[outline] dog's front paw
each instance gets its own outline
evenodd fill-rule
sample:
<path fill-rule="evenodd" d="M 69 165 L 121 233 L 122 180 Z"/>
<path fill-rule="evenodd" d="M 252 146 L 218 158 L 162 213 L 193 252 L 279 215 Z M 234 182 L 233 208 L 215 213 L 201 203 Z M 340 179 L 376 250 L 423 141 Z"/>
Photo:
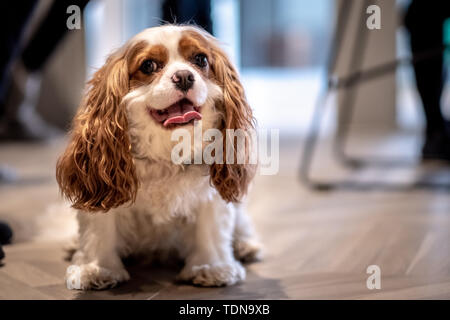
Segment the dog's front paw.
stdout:
<path fill-rule="evenodd" d="M 106 268 L 101 267 L 93 263 L 89 264 L 77 265 L 72 265 L 67 268 L 66 275 L 66 285 L 68 289 L 77 290 L 88 290 L 92 289 L 99 290 L 115 287 L 119 283 L 130 279 L 128 272 L 124 269 L 111 270 Z"/>
<path fill-rule="evenodd" d="M 244 268 L 239 262 L 235 261 L 235 262 L 223 264 L 213 264 L 215 265 L 207 264 L 190 266 L 186 265 L 178 276 L 178 280 L 191 282 L 196 285 L 209 287 L 214 286 L 219 286 L 232 285 L 245 279 L 246 273 Z"/>

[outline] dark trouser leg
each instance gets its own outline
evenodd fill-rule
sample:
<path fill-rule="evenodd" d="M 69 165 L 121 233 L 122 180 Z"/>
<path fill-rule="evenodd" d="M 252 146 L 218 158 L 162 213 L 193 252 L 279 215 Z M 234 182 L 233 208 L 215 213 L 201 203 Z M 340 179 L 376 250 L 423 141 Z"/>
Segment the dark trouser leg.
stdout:
<path fill-rule="evenodd" d="M 58 0 L 53 3 L 46 17 L 37 30 L 28 44 L 24 49 L 22 56 L 22 60 L 27 70 L 32 72 L 41 69 L 44 64 L 68 30 L 66 25 L 67 17 L 68 19 L 67 8 L 71 5 L 79 5 L 81 12 L 89 1 L 87 0 Z"/>
<path fill-rule="evenodd" d="M 211 6 L 210 0 L 199 0 L 195 1 L 189 0 L 165 0 L 163 3 L 163 20 L 172 23 L 194 23 L 198 25 L 203 28 L 210 33 L 212 33 Z"/>
<path fill-rule="evenodd" d="M 3 115 L 0 124 L 0 140 L 10 140 L 14 141 L 21 140 L 40 140 L 52 137 L 58 134 L 58 130 L 48 125 L 38 114 L 35 109 L 40 93 L 41 74 L 40 74 L 45 64 L 65 35 L 68 30 L 66 23 L 69 16 L 67 9 L 69 6 L 74 4 L 79 6 L 81 11 L 86 5 L 88 0 L 59 0 L 54 1 L 37 29 L 33 32 L 29 41 L 16 59 L 9 86 L 7 95 L 5 95 L 5 103 Z"/>
<path fill-rule="evenodd" d="M 421 54 L 428 52 L 437 52 L 432 56 L 417 62 L 413 65 L 416 81 L 417 89 L 421 98 L 426 121 L 425 142 L 422 151 L 422 155 L 423 159 L 445 159 L 450 160 L 450 136 L 446 131 L 446 122 L 441 111 L 441 105 L 440 101 L 444 83 L 443 64 L 443 25 L 446 18 L 450 16 L 450 3 L 445 1 L 438 1 L 432 4 L 427 1 L 419 0 L 413 0 L 408 10 L 405 21 L 406 26 L 410 32 L 411 48 L 413 56 L 418 59 Z"/>
<path fill-rule="evenodd" d="M 20 46 L 24 30 L 35 7 L 37 1 L 28 1 L 18 2 L 0 1 L 0 12 L 4 13 L 1 20 L 0 35 L 0 47 L 2 48 L 0 51 L 0 118 L 4 112 L 4 106 L 6 94 L 10 84 L 10 69 L 12 61 L 20 54 Z"/>
<path fill-rule="evenodd" d="M 444 119 L 441 110 L 440 101 L 444 82 L 443 73 L 443 55 L 442 53 L 430 59 L 420 61 L 414 65 L 414 69 L 418 91 L 421 98 L 426 119 L 426 135 L 444 132 Z M 429 50 L 442 47 L 443 31 L 442 33 L 443 24 L 437 24 L 422 28 L 414 28 L 411 32 L 411 48 L 414 55 Z"/>

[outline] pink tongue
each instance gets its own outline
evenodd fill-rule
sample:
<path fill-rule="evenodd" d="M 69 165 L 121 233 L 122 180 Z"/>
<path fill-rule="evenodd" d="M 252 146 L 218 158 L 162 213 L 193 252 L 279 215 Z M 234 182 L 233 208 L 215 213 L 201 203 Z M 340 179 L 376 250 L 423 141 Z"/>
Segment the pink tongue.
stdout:
<path fill-rule="evenodd" d="M 166 109 L 168 113 L 167 118 L 162 125 L 167 126 L 173 124 L 187 123 L 193 119 L 197 119 L 198 120 L 202 119 L 202 115 L 199 112 L 195 111 L 194 106 L 188 101 L 183 100 L 179 102 Z"/>

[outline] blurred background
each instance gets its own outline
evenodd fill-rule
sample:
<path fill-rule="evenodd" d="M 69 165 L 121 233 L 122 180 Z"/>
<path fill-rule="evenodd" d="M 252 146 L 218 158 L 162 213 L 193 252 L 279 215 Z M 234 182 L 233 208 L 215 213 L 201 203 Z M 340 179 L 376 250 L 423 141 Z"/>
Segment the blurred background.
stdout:
<path fill-rule="evenodd" d="M 395 298 L 398 289 L 411 288 L 397 294 L 401 297 L 450 297 L 450 217 L 450 173 L 448 167 L 450 156 L 450 91 L 443 75 L 447 72 L 449 56 L 445 44 L 450 41 L 449 5 L 444 0 L 434 2 L 433 7 L 420 0 L 314 0 L 117 0 L 63 1 L 42 0 L 38 1 L 20 1 L 14 6 L 2 4 L 7 15 L 2 23 L 2 40 L 6 49 L 2 54 L 0 138 L 0 221 L 13 228 L 14 236 L 7 239 L 14 245 L 3 247 L 10 257 L 10 268 L 18 262 L 22 270 L 0 268 L 0 298 L 3 283 L 18 281 L 31 269 L 45 276 L 46 281 L 31 278 L 36 295 L 74 297 L 58 291 L 65 265 L 57 254 L 61 241 L 76 230 L 72 213 L 60 198 L 54 177 L 55 162 L 66 142 L 65 135 L 81 98 L 85 82 L 104 62 L 107 55 L 141 30 L 168 22 L 197 23 L 219 39 L 237 67 L 260 129 L 276 129 L 280 132 L 279 172 L 272 176 L 257 176 L 248 204 L 263 239 L 268 239 L 268 261 L 255 266 L 241 296 L 228 292 L 235 298 L 283 298 L 340 297 L 343 291 L 349 297 L 371 296 L 365 287 L 365 267 L 376 263 L 391 277 L 386 295 L 379 294 L 372 297 Z M 324 283 L 320 290 L 304 291 L 310 273 L 327 274 L 346 274 L 341 287 L 325 276 L 316 278 Z M 380 8 L 380 28 L 368 29 L 369 4 Z M 74 12 L 66 9 L 77 4 L 81 14 L 79 28 L 68 29 L 66 21 Z M 2 297 L 21 296 L 20 290 L 12 289 Z M 261 283 L 273 289 L 258 292 Z M 30 254 L 27 264 L 23 264 L 24 254 Z"/>
<path fill-rule="evenodd" d="M 68 30 L 55 29 L 59 21 L 54 18 L 42 32 L 42 21 L 52 15 L 51 8 L 62 22 L 70 16 L 65 10 L 72 2 L 63 2 L 53 9 L 51 0 L 33 1 L 25 8 L 9 8 L 12 20 L 15 14 L 22 15 L 16 36 L 8 38 L 11 53 L 5 54 L 5 60 L 12 74 L 2 74 L 2 104 L 20 104 L 20 95 L 27 80 L 35 108 L 29 124 L 18 129 L 31 130 L 30 135 L 51 135 L 56 132 L 44 130 L 42 120 L 55 129 L 66 130 L 79 101 L 84 83 L 103 63 L 108 54 L 132 36 L 145 28 L 159 25 L 164 21 L 195 22 L 195 16 L 208 15 L 208 29 L 221 41 L 241 73 L 249 101 L 253 107 L 261 128 L 278 128 L 282 135 L 305 135 L 309 127 L 315 102 L 330 73 L 327 68 L 340 2 L 332 0 L 309 1 L 305 0 L 226 0 L 192 1 L 171 1 L 156 0 L 104 1 L 80 1 L 82 13 L 80 29 Z M 356 108 L 352 124 L 368 130 L 391 129 L 418 131 L 425 126 L 414 82 L 414 75 L 409 64 L 395 71 L 359 85 L 355 105 L 360 106 L 363 98 L 365 107 Z M 382 10 L 382 28 L 378 30 L 367 30 L 364 35 L 366 39 L 361 68 L 373 67 L 403 57 L 410 57 L 409 36 L 403 24 L 403 18 L 410 0 L 376 1 Z M 332 74 L 342 76 L 355 72 L 351 63 L 354 59 L 355 41 L 362 12 L 364 21 L 369 15 L 365 13 L 362 2 L 348 6 L 350 20 L 344 32 L 338 60 Z M 48 38 L 45 32 L 52 34 L 52 27 L 59 34 L 46 41 L 48 47 L 29 72 L 21 68 L 20 55 L 28 56 L 39 45 L 34 38 Z M 325 121 L 324 132 L 329 134 L 336 129 L 338 107 L 330 107 Z M 2 125 L 0 137 L 5 138 L 24 135 L 29 132 L 8 133 Z M 446 115 L 450 113 L 447 103 L 442 103 L 442 112 Z M 443 90 L 443 102 L 450 100 L 448 90 Z M 19 109 L 16 105 L 8 109 Z M 337 103 L 333 97 L 330 103 Z"/>

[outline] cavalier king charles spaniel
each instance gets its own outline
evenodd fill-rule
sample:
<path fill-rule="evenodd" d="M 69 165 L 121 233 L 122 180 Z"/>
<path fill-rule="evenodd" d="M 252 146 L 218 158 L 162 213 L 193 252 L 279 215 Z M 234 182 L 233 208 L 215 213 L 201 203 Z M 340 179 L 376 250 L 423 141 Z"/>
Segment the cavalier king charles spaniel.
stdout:
<path fill-rule="evenodd" d="M 247 163 L 175 164 L 171 160 L 171 152 L 175 142 L 170 138 L 174 129 L 183 128 L 193 134 L 195 126 L 201 124 L 202 131 L 214 129 L 224 133 L 229 129 L 249 131 L 254 129 L 254 119 L 235 68 L 210 34 L 194 26 L 166 25 L 147 29 L 135 36 L 110 56 L 88 83 L 88 88 L 73 123 L 70 141 L 64 153 L 58 160 L 56 174 L 61 191 L 78 211 L 77 218 L 79 227 L 78 244 L 66 274 L 66 283 L 69 289 L 102 289 L 111 287 L 130 278 L 121 259 L 132 256 L 151 255 L 161 258 L 175 255 L 185 263 L 177 279 L 202 286 L 215 286 L 232 285 L 244 279 L 246 273 L 240 261 L 251 261 L 260 258 L 260 247 L 242 201 L 255 172 L 255 165 Z M 235 155 L 248 152 L 246 143 L 244 151 L 234 148 Z M 207 143 L 202 143 L 200 147 L 204 149 Z"/>

